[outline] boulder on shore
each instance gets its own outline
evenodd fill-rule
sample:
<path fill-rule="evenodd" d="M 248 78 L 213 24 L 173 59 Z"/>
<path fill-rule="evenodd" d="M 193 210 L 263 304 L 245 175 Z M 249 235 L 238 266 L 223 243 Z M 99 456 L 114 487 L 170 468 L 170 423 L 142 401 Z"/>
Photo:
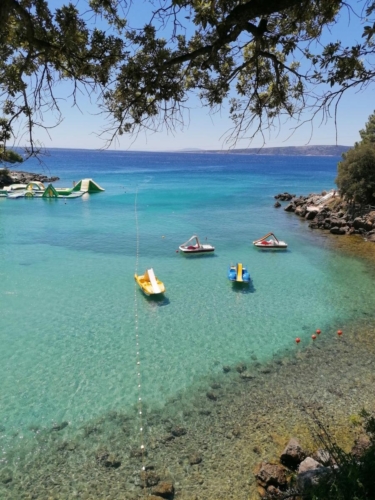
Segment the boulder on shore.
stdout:
<path fill-rule="evenodd" d="M 292 468 L 296 468 L 306 457 L 306 453 L 305 453 L 297 439 L 291 438 L 286 447 L 281 455 L 280 460 L 283 464 L 287 466 Z"/>
<path fill-rule="evenodd" d="M 271 485 L 278 487 L 285 487 L 287 484 L 287 479 L 286 472 L 285 468 L 279 465 L 262 462 L 260 469 L 256 476 L 257 480 L 262 486 L 266 488 Z"/>

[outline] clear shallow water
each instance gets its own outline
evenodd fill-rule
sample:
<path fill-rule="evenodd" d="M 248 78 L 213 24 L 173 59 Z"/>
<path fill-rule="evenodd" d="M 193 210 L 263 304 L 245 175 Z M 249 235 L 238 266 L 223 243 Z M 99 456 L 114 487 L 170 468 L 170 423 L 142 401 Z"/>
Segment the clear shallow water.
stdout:
<path fill-rule="evenodd" d="M 299 335 L 307 345 L 313 330 L 349 322 L 371 310 L 375 297 L 375 285 L 361 262 L 334 254 L 324 246 L 324 239 L 314 234 L 295 216 L 273 208 L 273 195 L 279 192 L 307 193 L 332 188 L 338 157 L 287 157 L 70 151 L 54 150 L 45 162 L 51 174 L 61 176 L 60 186 L 69 186 L 73 181 L 90 176 L 107 190 L 103 193 L 73 200 L 0 200 L 0 276 L 2 281 L 0 325 L 0 404 L 1 446 L 4 453 L 18 442 L 33 437 L 30 427 L 49 428 L 56 422 L 68 421 L 73 428 L 114 409 L 124 411 L 136 405 L 138 394 L 137 387 L 134 300 L 138 302 L 142 393 L 143 400 L 150 406 L 161 406 L 173 395 L 198 383 L 201 377 L 220 372 L 223 366 L 256 357 L 265 362 L 282 351 L 295 349 L 294 338 Z M 149 300 L 133 285 L 136 257 L 135 195 L 136 191 L 140 241 L 139 273 L 152 266 L 168 288 L 164 302 Z M 194 233 L 216 245 L 216 255 L 189 259 L 176 252 L 177 246 Z M 271 230 L 288 242 L 290 250 L 283 253 L 260 252 L 250 242 Z M 233 288 L 226 278 L 228 264 L 242 261 L 250 270 L 252 285 L 248 290 Z M 39 165 L 27 163 L 25 170 L 40 171 Z"/>

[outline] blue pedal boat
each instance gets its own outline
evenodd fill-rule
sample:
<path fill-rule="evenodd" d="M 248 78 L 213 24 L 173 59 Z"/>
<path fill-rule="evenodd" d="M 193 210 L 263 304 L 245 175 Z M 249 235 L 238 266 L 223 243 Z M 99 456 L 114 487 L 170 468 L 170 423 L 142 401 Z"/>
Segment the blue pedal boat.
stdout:
<path fill-rule="evenodd" d="M 243 266 L 242 263 L 238 263 L 235 265 L 231 265 L 228 270 L 228 279 L 233 282 L 244 283 L 249 283 L 251 278 L 249 273 L 246 267 Z"/>

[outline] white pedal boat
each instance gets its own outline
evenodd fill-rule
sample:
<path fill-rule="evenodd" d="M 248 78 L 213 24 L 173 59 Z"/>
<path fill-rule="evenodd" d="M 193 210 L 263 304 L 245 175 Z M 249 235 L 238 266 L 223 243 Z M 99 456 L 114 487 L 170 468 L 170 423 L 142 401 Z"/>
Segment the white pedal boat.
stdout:
<path fill-rule="evenodd" d="M 179 246 L 179 250 L 184 253 L 187 254 L 193 254 L 213 252 L 215 249 L 215 247 L 209 244 L 201 244 L 198 238 L 198 236 L 194 235 L 189 239 L 189 240 Z"/>
<path fill-rule="evenodd" d="M 267 249 L 286 249 L 288 245 L 287 244 L 287 243 L 276 238 L 276 237 L 273 233 L 269 233 L 257 240 L 253 241 L 254 246 L 258 248 Z"/>

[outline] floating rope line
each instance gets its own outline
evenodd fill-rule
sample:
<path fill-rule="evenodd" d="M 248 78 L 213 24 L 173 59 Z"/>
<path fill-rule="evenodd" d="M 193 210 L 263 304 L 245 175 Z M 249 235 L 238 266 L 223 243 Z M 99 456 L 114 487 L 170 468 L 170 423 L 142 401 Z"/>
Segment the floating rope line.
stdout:
<path fill-rule="evenodd" d="M 139 429 L 140 449 L 142 460 L 142 471 L 145 471 L 145 454 L 144 433 L 143 416 L 142 393 L 141 364 L 140 357 L 139 334 L 138 307 L 138 291 L 136 282 L 134 282 L 134 300 L 135 322 L 135 331 L 136 353 L 136 376 L 138 392 L 138 397 L 137 406 Z M 135 194 L 135 202 L 134 207 L 136 231 L 136 253 L 135 274 L 138 274 L 139 252 L 139 229 L 137 209 L 137 204 L 138 188 Z"/>

